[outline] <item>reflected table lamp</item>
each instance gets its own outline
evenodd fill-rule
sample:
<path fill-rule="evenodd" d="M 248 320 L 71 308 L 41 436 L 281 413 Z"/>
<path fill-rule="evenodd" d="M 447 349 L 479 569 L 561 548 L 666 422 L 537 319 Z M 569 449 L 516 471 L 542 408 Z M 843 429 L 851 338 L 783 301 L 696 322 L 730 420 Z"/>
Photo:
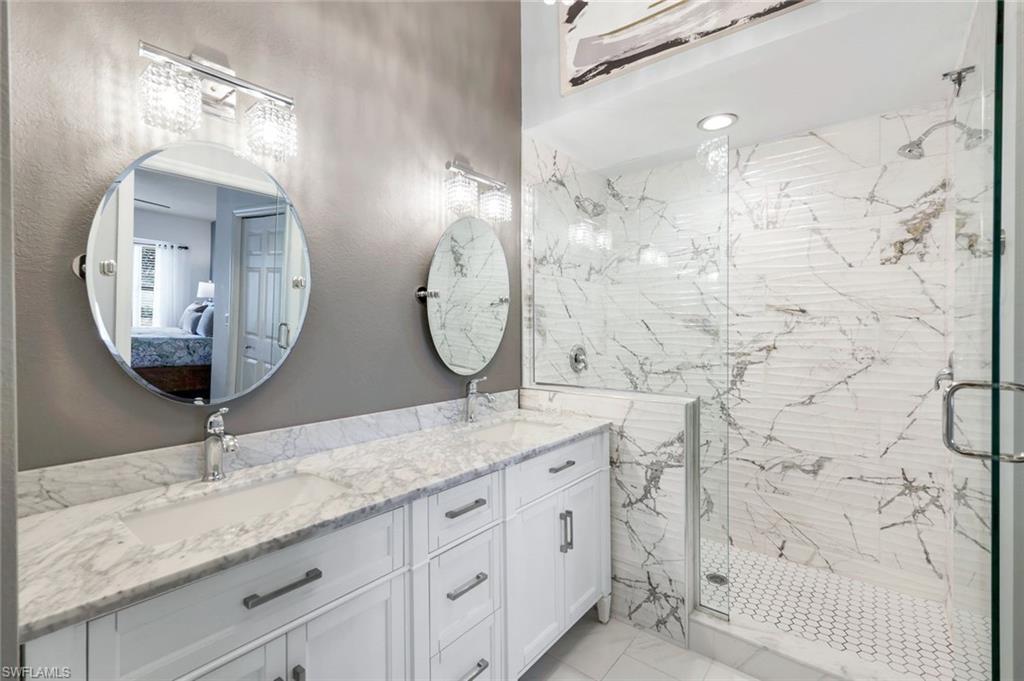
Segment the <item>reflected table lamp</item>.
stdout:
<path fill-rule="evenodd" d="M 211 281 L 200 281 L 198 284 L 196 296 L 199 299 L 204 299 L 209 303 L 213 303 L 215 288 L 215 284 Z"/>

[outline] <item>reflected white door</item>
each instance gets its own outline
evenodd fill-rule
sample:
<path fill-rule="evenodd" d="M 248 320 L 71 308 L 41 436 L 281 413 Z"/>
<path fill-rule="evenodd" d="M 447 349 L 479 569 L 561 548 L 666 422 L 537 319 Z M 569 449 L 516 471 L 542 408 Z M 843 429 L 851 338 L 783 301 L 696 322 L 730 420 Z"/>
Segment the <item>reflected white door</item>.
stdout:
<path fill-rule="evenodd" d="M 282 349 L 279 344 L 280 308 L 284 258 L 284 232 L 279 215 L 242 219 L 242 240 L 240 278 L 239 333 L 238 337 L 236 391 L 244 391 L 259 382 L 272 368 L 281 356 Z"/>

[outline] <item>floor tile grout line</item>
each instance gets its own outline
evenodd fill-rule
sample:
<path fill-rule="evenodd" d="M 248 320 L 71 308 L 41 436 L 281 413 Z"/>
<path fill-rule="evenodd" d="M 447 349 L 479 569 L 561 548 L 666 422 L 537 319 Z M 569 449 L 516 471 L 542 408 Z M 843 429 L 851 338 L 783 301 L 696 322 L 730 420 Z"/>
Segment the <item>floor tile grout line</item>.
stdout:
<path fill-rule="evenodd" d="M 612 670 L 622 657 L 626 655 L 626 652 L 639 635 L 639 630 L 633 629 L 634 633 L 633 637 L 629 641 L 623 649 L 623 651 L 619 654 L 605 673 L 603 674 L 601 679 L 596 681 L 604 681 L 610 672 Z"/>

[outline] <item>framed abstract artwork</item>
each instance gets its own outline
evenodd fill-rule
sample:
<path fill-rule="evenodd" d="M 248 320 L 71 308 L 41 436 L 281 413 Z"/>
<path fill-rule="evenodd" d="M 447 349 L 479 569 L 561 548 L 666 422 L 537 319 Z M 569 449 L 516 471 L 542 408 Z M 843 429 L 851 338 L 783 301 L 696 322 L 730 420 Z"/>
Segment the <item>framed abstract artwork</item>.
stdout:
<path fill-rule="evenodd" d="M 626 72 L 706 41 L 735 31 L 780 14 L 813 0 L 655 0 L 621 1 L 575 0 L 569 4 L 560 4 L 561 89 L 564 94 Z"/>

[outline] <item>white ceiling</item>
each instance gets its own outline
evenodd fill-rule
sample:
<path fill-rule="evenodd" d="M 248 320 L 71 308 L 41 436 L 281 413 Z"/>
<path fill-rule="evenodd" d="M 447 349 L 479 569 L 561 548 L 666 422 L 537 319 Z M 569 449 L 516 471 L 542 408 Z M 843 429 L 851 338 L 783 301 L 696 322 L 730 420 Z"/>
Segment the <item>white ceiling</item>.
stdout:
<path fill-rule="evenodd" d="M 171 174 L 140 169 L 135 171 L 135 205 L 137 209 L 166 213 L 178 216 L 212 221 L 216 219 L 217 203 L 217 185 L 194 180 Z"/>
<path fill-rule="evenodd" d="M 952 86 L 940 76 L 959 65 L 975 2 L 915 2 L 908 0 L 851 3 L 820 0 L 770 20 L 557 100 L 551 92 L 551 68 L 539 69 L 538 59 L 553 59 L 551 38 L 523 37 L 524 59 L 524 121 L 531 126 L 526 132 L 560 149 L 589 169 L 604 170 L 640 159 L 667 158 L 691 153 L 712 134 L 696 129 L 696 121 L 710 113 L 728 111 L 740 115 L 740 122 L 728 130 L 731 146 L 741 146 L 859 117 L 950 98 Z M 524 27 L 548 29 L 548 18 L 538 12 L 555 9 L 538 3 L 523 9 Z"/>

